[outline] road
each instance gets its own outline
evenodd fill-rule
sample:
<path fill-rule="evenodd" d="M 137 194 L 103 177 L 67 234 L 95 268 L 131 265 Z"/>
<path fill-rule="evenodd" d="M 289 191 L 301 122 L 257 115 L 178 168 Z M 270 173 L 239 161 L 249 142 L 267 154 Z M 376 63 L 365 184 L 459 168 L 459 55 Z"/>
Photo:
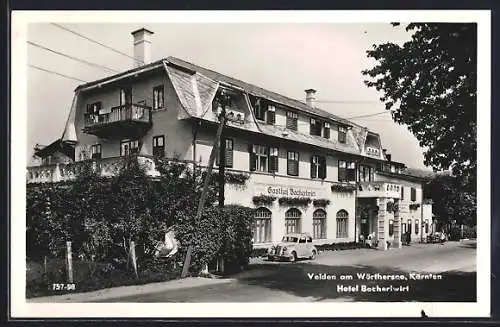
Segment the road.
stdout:
<path fill-rule="evenodd" d="M 330 301 L 410 301 L 457 302 L 476 301 L 476 249 L 474 243 L 467 244 L 456 242 L 441 244 L 416 244 L 386 251 L 363 249 L 320 253 L 315 261 L 306 260 L 295 263 L 282 263 L 268 262 L 262 259 L 253 260 L 248 271 L 243 272 L 224 281 L 206 285 L 111 298 L 91 300 L 94 302 L 267 302 Z M 373 280 L 360 279 L 358 274 L 373 275 Z M 402 280 L 389 280 L 401 275 Z M 433 279 L 412 279 L 420 276 Z"/>

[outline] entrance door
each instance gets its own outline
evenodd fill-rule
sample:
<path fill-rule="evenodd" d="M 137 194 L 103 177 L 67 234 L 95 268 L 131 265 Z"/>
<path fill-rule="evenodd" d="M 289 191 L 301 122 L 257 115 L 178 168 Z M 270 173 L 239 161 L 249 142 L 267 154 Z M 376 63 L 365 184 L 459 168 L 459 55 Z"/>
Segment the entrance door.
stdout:
<path fill-rule="evenodd" d="M 360 225 L 361 236 L 362 234 L 365 240 L 366 240 L 370 232 L 370 221 L 369 217 L 368 210 L 364 209 L 361 211 L 360 218 L 361 227 Z"/>

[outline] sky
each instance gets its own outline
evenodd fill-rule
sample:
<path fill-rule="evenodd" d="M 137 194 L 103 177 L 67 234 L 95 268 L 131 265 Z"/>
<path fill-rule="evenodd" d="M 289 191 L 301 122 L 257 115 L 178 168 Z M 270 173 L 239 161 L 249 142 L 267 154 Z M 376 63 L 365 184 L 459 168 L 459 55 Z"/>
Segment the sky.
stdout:
<path fill-rule="evenodd" d="M 376 62 L 366 57 L 366 53 L 375 43 L 394 42 L 401 44 L 411 37 L 402 26 L 396 28 L 387 23 L 360 24 L 356 23 L 236 23 L 231 24 L 217 23 L 154 24 L 90 23 L 71 24 L 62 22 L 58 24 L 131 56 L 133 49 L 131 31 L 144 27 L 154 32 L 152 39 L 152 60 L 174 56 L 298 100 L 305 101 L 305 89 L 316 89 L 317 106 L 339 116 L 347 118 L 384 112 L 385 108 L 379 99 L 382 94 L 364 85 L 361 71 L 374 66 Z M 28 25 L 27 40 L 45 47 L 105 67 L 96 67 L 69 59 L 27 43 L 27 63 L 85 81 L 90 81 L 114 74 L 105 68 L 121 71 L 129 69 L 134 65 L 131 58 L 98 45 L 49 23 L 33 23 Z M 75 87 L 84 83 L 28 67 L 27 74 L 27 161 L 31 159 L 35 143 L 46 145 L 61 137 L 70 109 Z M 387 148 L 393 159 L 413 168 L 427 169 L 423 162 L 423 150 L 416 139 L 405 126 L 393 122 L 389 112 L 373 116 L 352 120 L 380 134 L 383 148 Z"/>

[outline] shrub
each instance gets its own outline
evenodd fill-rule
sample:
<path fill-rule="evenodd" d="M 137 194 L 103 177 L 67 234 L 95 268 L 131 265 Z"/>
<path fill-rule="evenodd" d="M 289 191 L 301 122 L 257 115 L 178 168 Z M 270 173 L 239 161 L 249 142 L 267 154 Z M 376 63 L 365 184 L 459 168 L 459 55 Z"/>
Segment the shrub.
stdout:
<path fill-rule="evenodd" d="M 254 248 L 253 250 L 252 248 L 251 257 L 254 258 L 259 257 L 263 257 L 267 256 L 268 250 L 267 248 Z"/>

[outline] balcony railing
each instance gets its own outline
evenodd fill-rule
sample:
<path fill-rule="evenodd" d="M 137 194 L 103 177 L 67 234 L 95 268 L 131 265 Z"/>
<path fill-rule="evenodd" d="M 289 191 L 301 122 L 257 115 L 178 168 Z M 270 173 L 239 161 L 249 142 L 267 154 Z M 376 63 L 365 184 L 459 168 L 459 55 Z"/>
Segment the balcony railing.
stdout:
<path fill-rule="evenodd" d="M 28 167 L 27 170 L 26 182 L 29 184 L 34 183 L 54 183 L 58 182 L 71 181 L 75 179 L 84 167 L 85 163 L 91 163 L 93 170 L 103 177 L 110 177 L 115 175 L 124 167 L 125 161 L 125 157 L 109 157 L 111 158 L 95 159 L 90 159 L 92 160 L 66 164 L 60 163 L 51 165 L 47 165 Z M 139 155 L 137 158 L 139 164 L 144 167 L 148 176 L 153 177 L 157 177 L 160 175 L 155 166 L 155 162 L 152 157 Z"/>
<path fill-rule="evenodd" d="M 85 114 L 85 126 L 84 131 L 89 134 L 93 134 L 99 136 L 109 136 L 113 134 L 119 134 L 116 136 L 123 136 L 123 131 L 126 134 L 137 132 L 141 133 L 151 126 L 152 122 L 152 111 L 150 107 L 138 104 L 127 104 L 116 107 L 113 107 L 109 113 L 97 114 Z"/>
<path fill-rule="evenodd" d="M 401 186 L 398 184 L 389 183 L 380 181 L 374 182 L 360 182 L 358 185 L 357 196 L 363 198 L 377 198 L 381 197 L 388 198 L 400 198 L 401 192 Z"/>

